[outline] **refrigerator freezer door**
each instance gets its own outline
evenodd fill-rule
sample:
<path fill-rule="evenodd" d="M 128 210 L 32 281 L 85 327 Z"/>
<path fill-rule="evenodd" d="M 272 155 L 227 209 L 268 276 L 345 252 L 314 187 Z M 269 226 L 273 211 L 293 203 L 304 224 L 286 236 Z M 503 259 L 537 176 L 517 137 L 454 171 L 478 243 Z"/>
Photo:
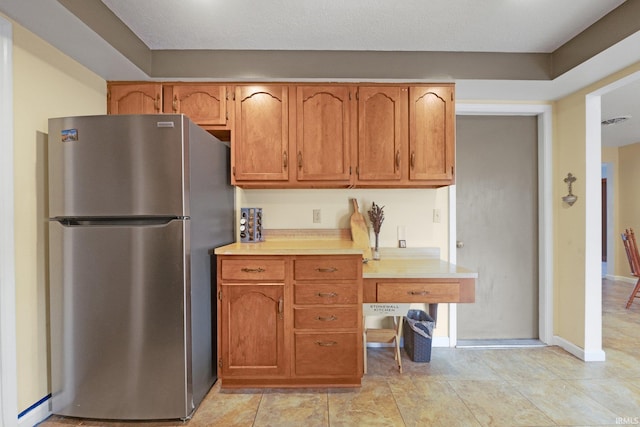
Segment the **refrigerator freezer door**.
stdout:
<path fill-rule="evenodd" d="M 183 115 L 108 115 L 49 119 L 49 169 L 50 217 L 77 216 L 103 217 L 118 216 L 190 216 L 187 203 L 189 186 L 187 169 L 189 152 L 186 119 Z"/>
<path fill-rule="evenodd" d="M 190 315 L 185 300 L 189 294 L 189 253 L 185 251 L 190 221 L 175 220 L 162 225 L 138 226 L 105 225 L 85 226 L 65 226 L 55 221 L 50 222 L 51 317 L 52 413 L 76 417 L 115 419 L 163 419 L 188 417 L 194 409 L 190 388 L 191 380 L 189 335 L 188 330 Z"/>

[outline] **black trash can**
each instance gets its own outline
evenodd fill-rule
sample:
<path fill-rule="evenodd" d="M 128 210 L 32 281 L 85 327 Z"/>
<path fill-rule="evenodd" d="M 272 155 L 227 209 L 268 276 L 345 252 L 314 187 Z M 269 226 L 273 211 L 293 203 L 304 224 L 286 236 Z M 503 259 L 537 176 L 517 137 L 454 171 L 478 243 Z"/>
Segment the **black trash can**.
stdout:
<path fill-rule="evenodd" d="M 415 362 L 430 362 L 431 356 L 433 329 L 435 325 L 435 321 L 425 311 L 419 310 L 409 310 L 404 320 L 403 331 L 404 349 L 411 360 Z"/>

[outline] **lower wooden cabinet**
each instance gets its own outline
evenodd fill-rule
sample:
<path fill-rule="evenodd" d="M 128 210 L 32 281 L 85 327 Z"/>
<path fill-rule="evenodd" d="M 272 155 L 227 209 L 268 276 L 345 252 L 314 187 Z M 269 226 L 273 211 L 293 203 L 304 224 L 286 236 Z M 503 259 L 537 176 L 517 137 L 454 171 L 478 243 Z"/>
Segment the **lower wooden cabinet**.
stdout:
<path fill-rule="evenodd" d="M 312 386 L 355 387 L 360 385 L 363 371 L 362 310 L 362 268 L 361 255 L 293 256 L 260 256 L 218 255 L 217 260 L 219 365 L 222 388 L 247 387 L 308 387 Z"/>
<path fill-rule="evenodd" d="M 221 287 L 221 303 L 220 318 L 224 325 L 220 333 L 221 345 L 221 376 L 226 377 L 256 375 L 282 376 L 285 372 L 287 356 L 285 351 L 284 330 L 284 284 L 271 285 L 238 283 Z"/>

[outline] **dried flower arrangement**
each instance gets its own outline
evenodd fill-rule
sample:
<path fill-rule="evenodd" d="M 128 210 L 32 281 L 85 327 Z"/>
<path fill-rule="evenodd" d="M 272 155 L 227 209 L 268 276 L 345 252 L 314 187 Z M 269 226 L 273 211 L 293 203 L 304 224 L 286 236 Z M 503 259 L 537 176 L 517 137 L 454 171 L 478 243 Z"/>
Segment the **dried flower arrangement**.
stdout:
<path fill-rule="evenodd" d="M 375 252 L 374 257 L 375 259 L 378 252 L 379 244 L 379 235 L 382 224 L 384 220 L 384 211 L 383 213 L 384 206 L 381 207 L 372 202 L 372 207 L 368 212 L 369 218 L 371 222 L 375 236 L 375 246 L 374 250 Z"/>

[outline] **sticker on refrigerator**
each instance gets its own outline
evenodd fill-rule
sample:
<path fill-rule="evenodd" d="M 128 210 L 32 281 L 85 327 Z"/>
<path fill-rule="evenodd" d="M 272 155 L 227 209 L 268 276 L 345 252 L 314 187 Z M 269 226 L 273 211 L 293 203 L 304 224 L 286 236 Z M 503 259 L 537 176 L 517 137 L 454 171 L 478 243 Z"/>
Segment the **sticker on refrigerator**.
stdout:
<path fill-rule="evenodd" d="M 77 129 L 65 129 L 61 131 L 61 138 L 62 142 L 78 141 L 78 133 Z"/>

